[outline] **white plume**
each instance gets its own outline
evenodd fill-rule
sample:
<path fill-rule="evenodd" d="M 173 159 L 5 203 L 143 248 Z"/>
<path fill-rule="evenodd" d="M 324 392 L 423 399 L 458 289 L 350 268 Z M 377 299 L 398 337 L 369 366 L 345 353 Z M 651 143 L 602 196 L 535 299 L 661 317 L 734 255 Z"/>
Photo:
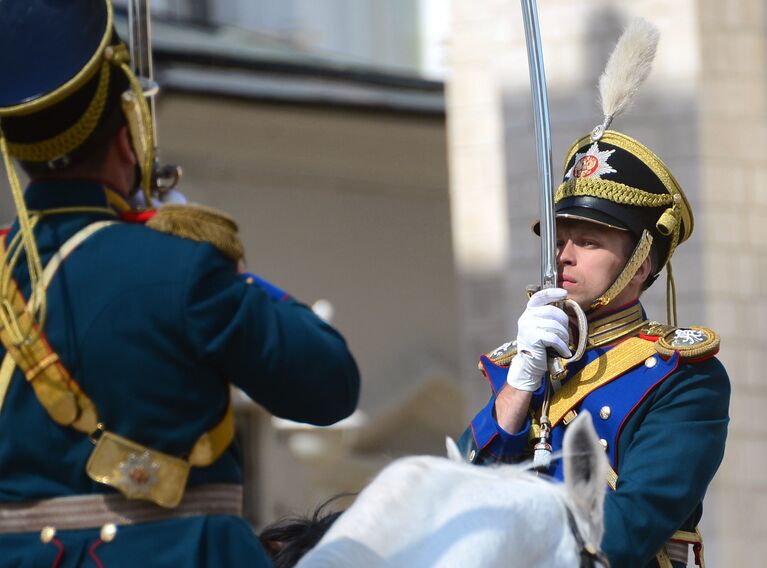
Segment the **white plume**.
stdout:
<path fill-rule="evenodd" d="M 632 20 L 623 33 L 615 47 L 599 80 L 599 87 L 602 109 L 604 116 L 615 116 L 627 109 L 631 103 L 636 93 L 649 74 L 656 51 L 659 35 L 657 27 L 643 19 L 637 18 Z"/>

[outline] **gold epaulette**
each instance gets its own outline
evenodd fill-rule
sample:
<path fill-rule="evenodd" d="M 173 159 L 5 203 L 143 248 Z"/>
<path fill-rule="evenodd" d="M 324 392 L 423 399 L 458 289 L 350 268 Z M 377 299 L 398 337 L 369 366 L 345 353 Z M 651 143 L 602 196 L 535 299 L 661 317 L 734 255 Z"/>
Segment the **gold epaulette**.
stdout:
<path fill-rule="evenodd" d="M 510 364 L 512 359 L 517 353 L 515 340 L 503 344 L 485 355 L 494 365 L 505 366 Z M 483 370 L 481 362 L 478 365 L 479 371 Z"/>
<path fill-rule="evenodd" d="M 222 212 L 212 208 L 195 204 L 169 204 L 161 207 L 156 211 L 155 215 L 146 222 L 146 226 L 158 231 L 202 242 L 209 242 L 223 254 L 235 262 L 239 262 L 244 256 L 244 249 L 239 237 L 237 225 L 233 218 Z"/>
<path fill-rule="evenodd" d="M 661 324 L 657 322 L 649 322 L 642 330 L 642 336 L 648 339 L 656 339 L 656 350 L 660 355 L 670 356 L 677 352 L 683 360 L 704 359 L 714 355 L 719 351 L 720 337 L 716 332 L 709 328 L 699 326 L 679 327 Z"/>

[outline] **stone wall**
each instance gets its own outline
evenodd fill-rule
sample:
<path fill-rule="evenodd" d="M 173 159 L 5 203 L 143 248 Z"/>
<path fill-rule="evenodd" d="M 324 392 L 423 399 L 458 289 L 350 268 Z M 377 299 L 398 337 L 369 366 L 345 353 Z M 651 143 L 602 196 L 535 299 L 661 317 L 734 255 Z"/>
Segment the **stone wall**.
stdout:
<path fill-rule="evenodd" d="M 716 530 L 713 534 L 717 564 L 722 566 L 755 565 L 767 552 L 767 487 L 763 473 L 767 467 L 764 436 L 767 432 L 767 416 L 761 408 L 767 403 L 767 386 L 763 380 L 762 363 L 767 342 L 767 296 L 762 285 L 767 274 L 767 52 L 767 7 L 762 0 L 740 0 L 726 3 L 704 0 L 700 2 L 699 23 L 702 67 L 700 78 L 700 136 L 699 141 L 702 214 L 698 216 L 700 231 L 698 237 L 704 245 L 702 280 L 707 301 L 706 310 L 708 320 L 722 335 L 722 357 L 732 380 L 731 425 L 725 460 L 715 482 L 708 504 L 708 515 L 716 517 Z"/>

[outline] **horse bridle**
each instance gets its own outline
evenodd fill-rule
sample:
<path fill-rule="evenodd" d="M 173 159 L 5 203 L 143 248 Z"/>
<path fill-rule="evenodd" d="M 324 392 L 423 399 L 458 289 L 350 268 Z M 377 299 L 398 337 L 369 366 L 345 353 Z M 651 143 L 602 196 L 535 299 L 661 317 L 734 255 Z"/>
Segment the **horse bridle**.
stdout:
<path fill-rule="evenodd" d="M 569 506 L 565 505 L 567 516 L 569 526 L 575 540 L 580 556 L 580 568 L 609 568 L 610 564 L 605 554 L 598 549 L 595 545 L 585 540 L 582 535 L 577 524 L 574 516 Z"/>

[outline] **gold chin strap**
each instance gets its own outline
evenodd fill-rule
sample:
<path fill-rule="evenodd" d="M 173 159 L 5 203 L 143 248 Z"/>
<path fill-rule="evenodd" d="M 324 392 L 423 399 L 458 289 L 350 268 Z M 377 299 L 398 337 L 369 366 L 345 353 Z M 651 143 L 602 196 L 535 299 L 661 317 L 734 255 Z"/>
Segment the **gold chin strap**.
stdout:
<path fill-rule="evenodd" d="M 609 304 L 626 286 L 636 273 L 644 261 L 649 255 L 653 241 L 653 238 L 649 231 L 645 229 L 642 234 L 631 256 L 622 271 L 610 287 L 599 297 L 591 304 L 590 309 L 595 309 Z"/>
<path fill-rule="evenodd" d="M 614 181 L 594 177 L 582 178 L 573 177 L 562 183 L 557 190 L 555 196 L 555 203 L 570 197 L 589 196 L 609 201 L 616 204 L 637 207 L 666 207 L 656 223 L 655 229 L 664 237 L 670 237 L 669 251 L 665 259 L 658 259 L 661 263 L 665 260 L 667 269 L 667 316 L 669 324 L 676 325 L 677 320 L 676 295 L 674 280 L 670 261 L 681 239 L 687 238 L 681 234 L 683 220 L 687 229 L 687 237 L 691 231 L 692 223 L 691 217 L 686 219 L 683 211 L 684 199 L 678 190 L 674 191 L 666 184 L 669 193 L 661 194 L 651 193 Z M 652 242 L 652 236 L 645 230 L 628 263 L 616 280 L 604 293 L 591 304 L 590 308 L 595 309 L 606 305 L 616 297 L 625 287 L 649 253 Z M 649 236 L 649 242 L 644 241 Z"/>

